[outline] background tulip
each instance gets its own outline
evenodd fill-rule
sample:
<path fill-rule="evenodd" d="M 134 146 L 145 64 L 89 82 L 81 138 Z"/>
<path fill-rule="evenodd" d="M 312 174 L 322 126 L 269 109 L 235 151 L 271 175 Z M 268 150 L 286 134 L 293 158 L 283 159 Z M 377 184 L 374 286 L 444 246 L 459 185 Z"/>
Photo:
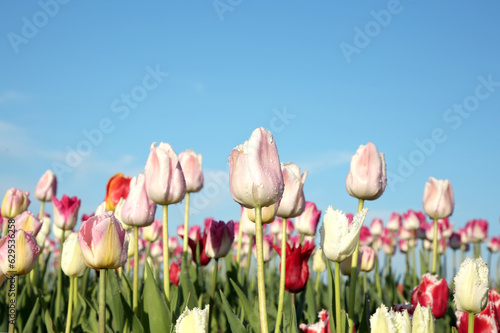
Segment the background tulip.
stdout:
<path fill-rule="evenodd" d="M 370 230 L 371 234 L 375 237 L 378 237 L 382 235 L 383 229 L 383 222 L 382 220 L 378 218 L 374 218 L 371 223 L 370 226 Z"/>
<path fill-rule="evenodd" d="M 33 232 L 33 236 L 37 236 L 42 227 L 42 223 L 40 221 L 37 217 L 35 217 L 33 213 L 29 211 L 24 211 L 24 212 L 20 214 L 14 218 L 15 222 L 15 229 L 22 229 L 25 231 L 29 231 Z"/>
<path fill-rule="evenodd" d="M 474 259 L 466 258 L 462 263 L 457 274 L 454 279 L 455 287 L 454 299 L 457 311 L 459 311 L 477 314 L 478 313 L 485 309 L 488 301 L 488 288 L 489 280 L 488 276 L 489 272 L 486 263 L 480 258 Z"/>
<path fill-rule="evenodd" d="M 62 256 L 61 263 L 61 267 L 63 271 L 67 276 L 74 277 L 79 277 L 83 275 L 87 267 L 84 263 L 82 253 L 78 239 L 78 233 L 70 233 L 66 239 L 64 243 Z"/>
<path fill-rule="evenodd" d="M 204 309 L 202 310 L 196 307 L 191 310 L 186 307 L 184 311 L 178 318 L 175 325 L 175 333 L 208 333 L 209 329 L 208 325 L 209 311 L 209 305 L 206 305 Z"/>
<path fill-rule="evenodd" d="M 212 258 L 221 258 L 226 256 L 231 248 L 234 240 L 234 225 L 233 221 L 229 221 L 227 224 L 222 221 L 211 221 L 206 231 L 207 233 L 207 240 L 205 246 L 205 251 L 207 255 Z"/>
<path fill-rule="evenodd" d="M 420 226 L 420 221 L 414 210 L 409 209 L 406 213 L 403 213 L 402 220 L 402 224 L 405 229 L 412 231 L 417 230 Z"/>
<path fill-rule="evenodd" d="M 486 308 L 482 311 L 474 316 L 474 332 L 481 333 L 498 333 L 500 328 L 499 315 L 492 302 L 488 302 Z M 458 333 L 468 333 L 469 316 L 467 312 L 456 311 L 455 315 L 457 320 L 457 325 Z"/>
<path fill-rule="evenodd" d="M 164 205 L 174 204 L 180 202 L 184 199 L 186 192 L 186 183 L 182 169 L 177 155 L 170 145 L 162 142 L 156 147 L 156 143 L 152 143 L 145 168 L 145 182 L 148 197 L 157 204 Z"/>
<path fill-rule="evenodd" d="M 65 193 L 60 201 L 55 197 L 52 198 L 54 214 L 54 225 L 63 230 L 69 230 L 73 229 L 76 224 L 79 208 L 82 201 L 75 196 L 70 198 Z"/>
<path fill-rule="evenodd" d="M 289 244 L 287 244 L 286 253 L 285 286 L 286 290 L 292 293 L 298 293 L 305 289 L 309 276 L 309 267 L 307 262 L 309 258 L 314 250 L 314 243 L 310 242 L 305 242 L 303 246 L 301 245 L 291 248 Z M 281 257 L 281 248 L 273 245 L 273 247 Z"/>
<path fill-rule="evenodd" d="M 448 217 L 453 213 L 454 205 L 453 189 L 449 180 L 438 180 L 432 177 L 430 177 L 424 188 L 423 207 L 426 214 L 433 219 L 440 219 Z"/>
<path fill-rule="evenodd" d="M 21 229 L 17 229 L 12 239 L 10 233 L 0 239 L 0 269 L 6 276 L 19 275 L 24 275 L 30 272 L 33 268 L 36 262 L 40 252 L 40 248 L 38 246 L 35 238 L 31 232 L 26 232 Z M 14 249 L 14 253 L 10 253 L 8 249 Z M 15 244 L 14 248 L 11 244 Z M 12 258 L 14 262 L 12 263 Z"/>
<path fill-rule="evenodd" d="M 312 202 L 305 202 L 305 208 L 302 214 L 296 217 L 295 222 L 295 230 L 301 234 L 305 235 L 314 236 L 316 235 L 317 226 L 319 222 L 321 215 L 321 211 L 317 209 L 316 205 Z"/>
<path fill-rule="evenodd" d="M 307 169 L 302 175 L 299 167 L 292 163 L 281 163 L 281 167 L 284 185 L 284 191 L 276 215 L 285 218 L 291 218 L 296 217 L 302 214 L 305 208 L 305 198 L 303 188 L 307 175 Z"/>
<path fill-rule="evenodd" d="M 466 230 L 468 239 L 472 242 L 484 242 L 488 237 L 488 230 L 489 224 L 487 220 L 478 219 L 474 219 L 467 222 L 465 229 Z"/>
<path fill-rule="evenodd" d="M 432 310 L 430 306 L 422 306 L 418 303 L 413 313 L 412 322 L 412 332 L 427 333 L 434 333 L 435 331 L 434 319 L 432 314 Z"/>
<path fill-rule="evenodd" d="M 29 196 L 29 192 L 24 192 L 18 189 L 14 188 L 9 188 L 6 192 L 2 202 L 1 211 L 3 217 L 9 218 L 13 218 L 26 210 L 30 203 Z"/>
<path fill-rule="evenodd" d="M 169 272 L 169 278 L 172 283 L 176 286 L 178 286 L 180 278 L 180 273 L 181 269 L 180 265 L 174 262 L 173 261 L 170 265 Z"/>
<path fill-rule="evenodd" d="M 84 261 L 87 266 L 96 270 L 103 269 L 115 269 L 124 265 L 127 258 L 129 240 L 128 236 L 123 228 L 113 215 L 99 215 L 90 218 L 83 223 L 78 233 L 78 237 L 81 248 Z"/>
<path fill-rule="evenodd" d="M 326 258 L 335 262 L 342 262 L 353 253 L 358 243 L 360 232 L 362 226 L 368 210 L 365 208 L 359 212 L 354 216 L 353 221 L 350 225 L 345 214 L 339 210 L 333 210 L 332 206 L 329 206 L 323 219 L 323 223 L 320 229 L 321 239 L 321 247 Z"/>
<path fill-rule="evenodd" d="M 270 261 L 272 257 L 272 251 L 273 247 L 272 236 L 268 235 L 264 235 L 263 238 L 263 261 L 266 263 Z M 252 247 L 252 253 L 254 257 L 257 257 L 256 252 L 256 244 L 254 243 Z"/>
<path fill-rule="evenodd" d="M 379 153 L 376 146 L 372 143 L 368 141 L 367 145 L 360 145 L 354 156 L 351 158 L 350 170 L 346 179 L 346 186 L 347 192 L 352 196 L 364 200 L 374 200 L 380 197 L 385 190 L 387 181 L 385 159 L 383 153 Z"/>
<path fill-rule="evenodd" d="M 57 179 L 55 175 L 51 170 L 47 170 L 42 176 L 38 182 L 34 193 L 35 197 L 42 202 L 51 201 L 52 197 L 56 195 L 57 187 Z"/>
<path fill-rule="evenodd" d="M 105 200 L 106 210 L 110 211 L 114 211 L 117 205 L 121 198 L 125 199 L 128 197 L 131 178 L 121 173 L 117 173 L 109 179 L 107 183 L 106 188 Z"/>
<path fill-rule="evenodd" d="M 320 273 L 326 270 L 327 266 L 326 265 L 325 259 L 324 259 L 322 250 L 319 247 L 315 252 L 313 258 L 313 271 L 319 273 Z"/>
<path fill-rule="evenodd" d="M 358 258 L 360 270 L 365 272 L 369 272 L 373 270 L 376 258 L 376 254 L 374 250 L 371 247 L 367 246 L 361 246 L 360 249 L 359 257 Z"/>
<path fill-rule="evenodd" d="M 198 192 L 202 189 L 204 182 L 204 178 L 202 170 L 202 154 L 196 154 L 193 150 L 189 149 L 179 154 L 179 159 L 184 176 L 186 184 L 186 192 L 192 193 L 193 192 Z"/>
<path fill-rule="evenodd" d="M 427 273 L 422 276 L 420 284 L 413 289 L 411 300 L 414 307 L 416 307 L 418 303 L 422 306 L 430 306 L 432 309 L 433 316 L 437 319 L 444 317 L 446 310 L 449 293 L 449 289 L 445 279 L 438 279 L 437 275 L 432 275 Z"/>
<path fill-rule="evenodd" d="M 387 226 L 386 228 L 391 231 L 398 232 L 402 225 L 402 220 L 401 215 L 395 212 L 393 212 L 387 224 Z"/>
<path fill-rule="evenodd" d="M 266 224 L 271 223 L 275 220 L 277 211 L 279 206 L 279 202 L 276 203 L 266 207 L 262 207 L 261 212 L 261 219 L 263 224 Z M 256 219 L 256 214 L 255 209 L 247 209 L 248 219 L 253 223 L 255 223 Z"/>
<path fill-rule="evenodd" d="M 229 158 L 229 185 L 231 195 L 235 201 L 248 208 L 263 207 L 269 206 L 277 202 L 282 198 L 284 188 L 284 184 L 279 157 L 275 142 L 272 133 L 261 127 L 254 130 L 249 140 L 233 149 Z"/>
<path fill-rule="evenodd" d="M 143 238 L 147 241 L 150 242 L 154 242 L 159 239 L 162 229 L 162 221 L 158 219 L 155 219 L 152 224 L 148 226 L 141 229 Z M 177 243 L 177 240 L 174 236 L 173 238 Z M 172 244 L 176 247 L 177 247 L 178 244 Z M 171 243 L 169 238 L 169 240 L 169 247 Z"/>
<path fill-rule="evenodd" d="M 319 321 L 317 323 L 311 324 L 300 324 L 299 328 L 304 332 L 302 333 L 331 333 L 330 329 L 329 316 L 328 311 L 323 309 L 318 314 Z"/>
<path fill-rule="evenodd" d="M 148 226 L 153 223 L 156 210 L 156 204 L 150 200 L 147 194 L 144 174 L 141 173 L 138 177 L 133 177 L 130 183 L 130 192 L 121 209 L 120 214 L 123 223 L 133 226 L 142 227 Z"/>

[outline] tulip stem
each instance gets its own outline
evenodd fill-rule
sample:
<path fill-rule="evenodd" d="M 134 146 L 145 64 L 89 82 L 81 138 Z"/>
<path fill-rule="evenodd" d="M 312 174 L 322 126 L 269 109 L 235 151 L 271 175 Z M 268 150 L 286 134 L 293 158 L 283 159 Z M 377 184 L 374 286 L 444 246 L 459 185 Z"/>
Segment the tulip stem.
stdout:
<path fill-rule="evenodd" d="M 189 237 L 187 237 L 188 233 L 189 219 L 189 211 L 190 197 L 190 193 L 188 192 L 186 192 L 185 199 L 186 200 L 185 205 L 184 227 L 184 233 L 183 252 L 186 253 L 187 253 L 188 247 L 188 241 Z"/>
<path fill-rule="evenodd" d="M 10 282 L 11 286 L 13 285 L 14 287 L 12 291 L 5 294 L 7 294 L 9 298 L 9 304 L 13 304 L 14 306 L 14 316 L 13 318 L 9 316 L 9 328 L 8 332 L 10 333 L 14 333 L 15 331 L 16 313 L 16 303 L 18 284 L 18 277 L 19 276 L 15 275 L 11 277 L 12 281 Z M 9 310 L 9 315 L 11 314 Z"/>
<path fill-rule="evenodd" d="M 283 218 L 282 225 L 281 251 L 281 267 L 279 291 L 279 297 L 278 310 L 276 320 L 275 329 L 275 333 L 279 333 L 282 319 L 283 309 L 284 296 L 285 286 L 286 264 L 286 257 L 287 223 L 287 218 Z M 318 275 L 319 277 L 319 272 Z"/>
<path fill-rule="evenodd" d="M 211 284 L 212 284 L 209 303 L 209 309 L 213 309 L 214 301 L 214 297 L 217 283 L 218 265 L 219 260 L 218 258 L 214 258 L 215 260 L 212 277 Z M 208 331 L 211 332 L 211 324 L 214 311 L 209 311 L 209 316 Z"/>
<path fill-rule="evenodd" d="M 99 273 L 99 298 L 98 302 L 99 306 L 99 333 L 105 333 L 106 331 L 106 276 L 107 270 L 105 269 L 101 269 Z"/>
<path fill-rule="evenodd" d="M 74 309 L 76 309 L 78 302 L 78 282 L 77 277 L 71 277 L 70 279 L 74 280 L 72 294 L 73 292 L 73 305 Z"/>
<path fill-rule="evenodd" d="M 241 222 L 238 227 L 238 239 L 237 248 L 236 261 L 238 265 L 239 269 L 240 267 L 240 263 L 242 244 L 242 233 L 243 235 L 241 224 Z"/>
<path fill-rule="evenodd" d="M 320 296 L 319 291 L 320 277 L 321 273 L 319 272 L 317 272 L 316 277 L 315 286 L 314 288 L 315 292 L 316 304 L 316 308 L 318 309 L 320 305 Z"/>
<path fill-rule="evenodd" d="M 55 318 L 59 318 L 61 311 L 62 286 L 62 265 L 61 267 L 63 249 L 63 245 L 65 238 L 65 231 L 63 228 L 60 243 L 59 261 L 59 265 L 57 275 L 57 286 L 56 293 L 55 314 Z"/>
<path fill-rule="evenodd" d="M 348 315 L 349 313 L 348 319 L 350 327 L 354 327 L 354 320 L 355 299 L 357 279 L 358 274 L 357 273 L 357 268 L 359 249 L 359 236 L 358 238 L 355 250 L 352 256 L 351 269 L 351 273 L 349 279 L 349 283 L 350 287 L 349 292 Z M 364 200 L 359 198 L 358 203 L 358 208 L 357 212 L 359 213 L 363 208 L 364 204 Z"/>
<path fill-rule="evenodd" d="M 438 223 L 437 219 L 434 219 L 433 232 L 433 254 L 432 273 L 433 275 L 436 274 L 436 269 L 438 257 Z"/>
<path fill-rule="evenodd" d="M 301 234 L 300 237 L 300 243 L 298 244 L 302 245 L 305 237 L 305 234 Z"/>
<path fill-rule="evenodd" d="M 456 274 L 456 250 L 453 250 L 453 276 L 457 275 Z"/>
<path fill-rule="evenodd" d="M 366 271 L 362 272 L 364 273 L 363 276 L 363 289 L 365 295 L 367 292 L 367 273 Z"/>
<path fill-rule="evenodd" d="M 413 272 L 413 282 L 414 286 L 417 286 L 417 282 L 416 263 L 416 253 L 415 255 L 416 250 L 416 246 L 415 235 L 414 231 L 411 231 L 411 243 L 412 247 L 411 249 L 412 253 L 412 257 L 413 265 L 412 264 Z"/>
<path fill-rule="evenodd" d="M 66 323 L 66 328 L 65 333 L 70 333 L 71 329 L 72 316 L 73 306 L 73 301 L 74 293 L 73 291 L 75 282 L 73 277 L 70 277 L 69 294 L 68 310 L 67 314 Z"/>
<path fill-rule="evenodd" d="M 45 202 L 43 201 L 41 201 L 39 216 L 39 218 L 38 216 L 39 220 L 41 220 L 43 216 Z M 41 221 L 42 223 L 44 222 L 42 221 Z"/>
<path fill-rule="evenodd" d="M 143 280 L 145 283 L 146 279 L 146 272 L 147 270 L 146 265 L 148 262 L 148 258 L 150 255 L 151 242 L 149 240 L 146 246 L 146 250 L 145 261 L 143 273 Z M 153 266 L 151 266 L 151 269 L 153 273 Z M 154 275 L 153 276 L 154 278 Z"/>
<path fill-rule="evenodd" d="M 379 270 L 379 266 L 378 255 L 375 259 L 375 278 L 374 276 L 377 293 L 377 294 L 381 300 L 382 298 L 382 292 L 380 278 Z"/>
<path fill-rule="evenodd" d="M 262 207 L 258 206 L 255 207 L 256 215 L 255 226 L 256 224 L 256 246 L 257 262 L 258 296 L 259 304 L 260 330 L 261 333 L 268 333 L 267 315 L 266 302 L 265 285 L 264 274 L 263 251 L 263 237 L 262 214 Z"/>
<path fill-rule="evenodd" d="M 245 270 L 245 277 L 248 279 L 250 267 L 252 255 L 251 256 L 252 252 L 253 242 L 254 240 L 252 236 L 250 239 L 249 246 L 249 248 L 247 256 L 247 260 Z"/>
<path fill-rule="evenodd" d="M 335 300 L 336 322 L 336 332 L 342 332 L 341 329 L 341 313 L 340 292 L 340 263 L 338 262 L 334 262 L 335 266 L 335 284 L 334 282 L 335 290 Z M 349 321 L 352 320 L 351 318 Z"/>
<path fill-rule="evenodd" d="M 474 324 L 475 314 L 473 313 L 468 313 L 468 333 L 474 333 Z"/>
<path fill-rule="evenodd" d="M 167 303 L 171 302 L 170 301 L 170 290 L 169 267 L 169 257 L 168 234 L 168 205 L 163 205 L 163 259 L 164 257 L 163 266 L 163 273 L 164 291 Z M 188 231 L 186 229 L 184 236 L 187 244 Z"/>
<path fill-rule="evenodd" d="M 133 286 L 133 311 L 137 313 L 138 303 L 138 284 L 139 264 L 138 240 L 138 236 L 139 230 L 138 226 L 134 226 L 134 259 Z"/>

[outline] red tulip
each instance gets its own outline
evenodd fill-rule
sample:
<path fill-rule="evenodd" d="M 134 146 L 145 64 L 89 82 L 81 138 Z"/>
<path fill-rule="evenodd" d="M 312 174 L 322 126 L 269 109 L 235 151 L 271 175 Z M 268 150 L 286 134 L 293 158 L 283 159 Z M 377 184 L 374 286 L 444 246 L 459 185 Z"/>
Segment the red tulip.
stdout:
<path fill-rule="evenodd" d="M 368 245 L 369 247 L 373 241 L 373 237 L 371 233 L 369 228 L 365 226 L 362 226 L 360 231 L 359 246 Z"/>
<path fill-rule="evenodd" d="M 292 293 L 298 293 L 305 289 L 309 276 L 308 260 L 314 250 L 314 242 L 305 242 L 303 246 L 299 245 L 292 249 L 287 242 L 286 259 L 285 286 L 286 290 Z M 273 245 L 273 247 L 281 257 L 281 248 Z"/>
<path fill-rule="evenodd" d="M 309 324 L 307 325 L 302 323 L 299 327 L 304 333 L 330 333 L 329 316 L 328 311 L 323 309 L 318 314 L 319 322 L 318 322 L 314 324 Z"/>
<path fill-rule="evenodd" d="M 178 286 L 179 282 L 180 272 L 180 267 L 177 263 L 173 262 L 172 262 L 169 269 L 169 277 L 171 282 L 176 286 Z"/>
<path fill-rule="evenodd" d="M 121 198 L 127 199 L 129 192 L 129 186 L 131 179 L 130 177 L 126 176 L 121 173 L 117 173 L 109 179 L 106 186 L 106 193 L 105 198 L 106 206 L 106 210 L 110 211 L 114 211 L 116 206 Z"/>
<path fill-rule="evenodd" d="M 205 253 L 205 248 L 207 240 L 207 234 L 205 230 L 202 237 L 201 237 L 197 242 L 188 237 L 188 244 L 192 252 L 192 257 L 194 262 L 196 263 L 196 250 L 197 244 L 199 244 L 200 262 L 201 266 L 206 266 L 210 262 L 211 258 L 207 256 L 206 251 Z"/>
<path fill-rule="evenodd" d="M 449 289 L 445 279 L 438 280 L 437 275 L 432 275 L 429 273 L 425 273 L 422 277 L 420 284 L 413 289 L 411 300 L 414 307 L 416 307 L 418 303 L 422 306 L 431 306 L 433 315 L 437 319 L 444 317 L 446 310 L 449 293 Z"/>
<path fill-rule="evenodd" d="M 493 302 L 488 302 L 488 304 L 484 310 L 474 316 L 474 333 L 498 333 L 500 326 L 500 319 Z M 468 333 L 468 328 L 469 314 L 466 312 L 456 311 L 458 333 Z"/>

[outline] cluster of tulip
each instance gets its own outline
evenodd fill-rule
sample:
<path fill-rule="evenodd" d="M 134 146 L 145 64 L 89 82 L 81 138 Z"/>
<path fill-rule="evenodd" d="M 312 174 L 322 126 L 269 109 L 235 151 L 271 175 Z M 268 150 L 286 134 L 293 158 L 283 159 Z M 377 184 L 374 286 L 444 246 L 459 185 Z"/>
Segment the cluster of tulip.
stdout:
<path fill-rule="evenodd" d="M 207 217 L 203 227 L 189 224 L 189 197 L 203 188 L 202 157 L 190 149 L 177 155 L 168 143 L 152 144 L 144 172 L 133 178 L 118 173 L 108 180 L 104 202 L 89 216 L 83 214 L 79 228 L 75 232 L 81 200 L 76 197 L 63 196 L 56 199 L 57 179 L 53 172 L 47 171 L 36 186 L 35 197 L 42 202 L 38 216 L 29 211 L 29 193 L 13 188 L 7 191 L 1 206 L 0 285 L 9 277 L 14 285 L 0 300 L 0 306 L 17 308 L 18 320 L 0 318 L 0 330 L 49 332 L 54 331 L 187 332 L 248 331 L 298 332 L 299 327 L 303 332 L 428 332 L 457 330 L 461 332 L 498 332 L 500 328 L 500 294 L 489 287 L 489 271 L 481 256 L 480 245 L 488 239 L 488 221 L 473 219 L 455 233 L 450 218 L 454 208 L 453 190 L 449 181 L 430 178 L 424 189 L 423 212 L 410 210 L 402 214 L 394 212 L 384 228 L 383 220 L 375 218 L 368 227 L 364 223 L 368 211 L 364 202 L 378 199 L 384 193 L 387 181 L 384 156 L 373 143 L 361 145 L 352 158 L 346 181 L 347 193 L 358 200 L 357 214 L 347 214 L 331 206 L 327 208 L 320 225 L 321 212 L 313 202 L 306 201 L 303 188 L 308 174 L 292 163 L 281 163 L 273 135 L 263 128 L 257 128 L 245 143 L 234 148 L 229 157 L 230 196 L 240 205 L 239 221 L 219 221 Z M 185 223 L 177 228 L 179 239 L 168 235 L 168 206 L 185 200 Z M 446 281 L 445 265 L 440 264 L 448 246 L 462 253 L 460 270 L 456 273 L 456 259 L 453 253 L 454 280 L 450 287 Z M 398 246 L 406 256 L 406 270 L 402 280 L 391 271 L 391 260 Z M 500 249 L 500 238 L 492 237 L 488 244 L 489 257 Z M 51 220 L 43 206 L 50 200 L 53 204 L 52 232 L 58 243 L 50 238 Z M 379 273 L 378 252 L 382 249 L 388 259 L 383 272 Z M 419 238 L 422 242 L 420 278 L 417 272 L 416 251 Z M 464 257 L 471 241 L 474 245 L 474 259 Z M 157 205 L 162 205 L 162 220 L 155 219 Z M 249 272 L 253 257 L 256 262 L 256 277 Z M 314 242 L 318 227 L 321 238 L 318 247 Z M 328 270 L 326 282 L 320 276 Z M 451 300 L 450 289 L 455 291 Z"/>

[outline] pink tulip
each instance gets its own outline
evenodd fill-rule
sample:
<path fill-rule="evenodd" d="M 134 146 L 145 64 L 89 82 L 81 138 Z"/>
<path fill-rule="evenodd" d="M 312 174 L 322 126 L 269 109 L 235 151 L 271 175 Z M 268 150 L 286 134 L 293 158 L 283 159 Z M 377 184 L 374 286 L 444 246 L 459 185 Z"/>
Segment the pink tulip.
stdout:
<path fill-rule="evenodd" d="M 433 241 L 434 237 L 434 228 L 430 224 L 426 231 L 426 239 L 430 240 L 428 241 Z M 438 223 L 437 230 L 438 241 L 442 239 L 443 235 L 443 225 Z"/>
<path fill-rule="evenodd" d="M 202 188 L 204 184 L 204 178 L 202 170 L 202 154 L 196 154 L 193 150 L 189 149 L 179 154 L 179 159 L 186 183 L 186 192 L 192 193 L 193 192 L 199 192 Z"/>
<path fill-rule="evenodd" d="M 150 253 L 151 257 L 152 257 L 158 260 L 162 259 L 163 251 L 163 247 L 162 243 L 158 241 L 159 242 L 154 242 L 151 244 Z M 171 248 L 171 241 L 169 236 L 169 249 Z M 171 249 L 173 250 L 171 250 L 169 251 L 174 252 L 175 248 Z M 175 237 L 172 238 L 176 239 Z M 178 245 L 177 243 L 177 245 L 176 248 Z"/>
<path fill-rule="evenodd" d="M 156 204 L 151 200 L 149 198 L 147 194 L 144 174 L 141 173 L 138 177 L 133 177 L 130 183 L 130 190 L 127 198 L 121 208 L 120 215 L 122 222 L 130 226 L 145 227 L 150 225 L 153 223 L 156 210 Z"/>
<path fill-rule="evenodd" d="M 153 223 L 150 225 L 146 227 L 142 228 L 142 235 L 144 239 L 145 240 L 149 242 L 154 242 L 159 239 L 160 236 L 162 231 L 162 221 L 158 219 L 155 219 Z M 170 247 L 170 243 L 169 241 L 169 245 Z M 177 240 L 176 238 L 173 239 Z"/>
<path fill-rule="evenodd" d="M 359 242 L 359 246 L 370 246 L 373 241 L 373 237 L 371 233 L 369 228 L 365 226 L 362 226 L 360 232 Z"/>
<path fill-rule="evenodd" d="M 383 222 L 382 220 L 378 218 L 374 218 L 371 223 L 370 226 L 370 230 L 371 234 L 375 237 L 378 237 L 382 235 L 383 229 Z"/>
<path fill-rule="evenodd" d="M 207 234 L 207 240 L 205 246 L 205 251 L 208 257 L 215 258 L 221 258 L 226 256 L 231 248 L 234 240 L 234 226 L 233 221 L 226 222 L 212 220 L 206 230 Z"/>
<path fill-rule="evenodd" d="M 54 214 L 54 224 L 59 228 L 65 230 L 69 230 L 73 229 L 76 224 L 79 208 L 82 201 L 75 196 L 70 198 L 65 193 L 62 197 L 61 202 L 54 196 L 52 198 Z"/>
<path fill-rule="evenodd" d="M 393 255 L 395 252 L 396 241 L 395 236 L 391 236 L 391 231 L 386 228 L 384 228 L 383 234 L 378 238 L 381 240 L 382 244 L 382 248 L 385 254 L 388 255 Z"/>
<path fill-rule="evenodd" d="M 181 270 L 180 263 L 172 262 L 169 269 L 169 278 L 172 283 L 176 286 L 178 286 L 180 278 L 180 272 Z"/>
<path fill-rule="evenodd" d="M 24 212 L 20 214 L 14 218 L 15 222 L 15 229 L 22 229 L 27 232 L 29 231 L 34 233 L 32 235 L 36 237 L 40 230 L 41 230 L 42 224 L 38 218 L 30 211 L 24 211 Z"/>
<path fill-rule="evenodd" d="M 420 227 L 420 220 L 415 211 L 411 209 L 410 209 L 405 213 L 403 213 L 402 219 L 403 223 L 402 224 L 404 228 L 411 231 L 416 230 Z"/>
<path fill-rule="evenodd" d="M 83 223 L 78 233 L 78 237 L 84 261 L 87 266 L 95 270 L 106 269 L 115 269 L 123 266 L 127 260 L 127 256 L 129 239 L 126 232 L 116 218 L 112 215 L 99 215 L 90 218 Z"/>
<path fill-rule="evenodd" d="M 180 244 L 177 238 L 178 237 L 171 236 L 169 238 L 168 236 L 168 241 L 169 251 L 172 252 L 179 246 L 180 246 Z M 154 242 L 157 243 L 159 242 Z M 161 237 L 161 234 L 160 235 Z"/>
<path fill-rule="evenodd" d="M 429 182 L 425 184 L 423 199 L 423 207 L 426 214 L 433 219 L 439 219 L 448 217 L 453 213 L 454 205 L 453 189 L 449 180 L 438 180 L 430 176 Z"/>
<path fill-rule="evenodd" d="M 269 206 L 277 202 L 281 199 L 284 191 L 284 182 L 278 153 L 272 133 L 261 127 L 254 130 L 249 140 L 233 149 L 229 158 L 229 185 L 231 195 L 235 201 L 248 208 L 263 207 Z"/>
<path fill-rule="evenodd" d="M 145 168 L 145 181 L 148 197 L 157 204 L 162 205 L 168 205 L 177 203 L 182 201 L 186 193 L 186 183 L 182 169 L 177 155 L 168 143 L 161 142 L 158 147 L 156 143 L 152 143 Z"/>
<path fill-rule="evenodd" d="M 194 241 L 194 242 L 198 242 L 202 237 L 201 232 L 201 226 L 197 225 L 194 225 L 189 228 L 188 237 L 190 239 Z M 184 239 L 184 225 L 180 225 L 179 227 L 178 225 L 177 232 L 178 236 L 182 239 Z"/>
<path fill-rule="evenodd" d="M 1 209 L 2 216 L 8 218 L 13 218 L 23 212 L 27 209 L 30 203 L 29 196 L 29 192 L 24 192 L 15 188 L 11 188 L 6 191 L 2 204 Z"/>
<path fill-rule="evenodd" d="M 26 232 L 21 229 L 17 229 L 13 235 L 11 231 L 10 233 L 0 239 L 0 269 L 6 276 L 19 275 L 24 275 L 30 272 L 33 268 L 38 258 L 40 251 L 35 238 L 31 232 Z"/>
<path fill-rule="evenodd" d="M 411 231 L 403 227 L 401 227 L 401 228 L 399 231 L 399 238 L 403 240 L 408 240 L 412 238 L 412 237 L 417 238 L 415 237 L 417 233 L 416 231 Z"/>
<path fill-rule="evenodd" d="M 467 233 L 467 236 L 471 242 L 485 242 L 488 237 L 488 230 L 489 224 L 487 220 L 478 219 L 475 219 L 468 221 L 465 228 Z"/>
<path fill-rule="evenodd" d="M 361 271 L 368 272 L 370 272 L 374 267 L 376 257 L 376 253 L 371 247 L 364 245 L 359 247 L 358 266 L 359 266 Z"/>
<path fill-rule="evenodd" d="M 383 193 L 385 189 L 387 181 L 385 159 L 383 153 L 379 153 L 377 147 L 372 143 L 368 141 L 367 145 L 360 145 L 354 156 L 351 158 L 350 170 L 346 179 L 346 187 L 347 191 L 350 195 L 359 199 L 368 200 L 374 200 L 380 197 Z"/>
<path fill-rule="evenodd" d="M 495 253 L 499 251 L 500 249 L 500 239 L 495 237 L 491 237 L 491 238 L 487 245 L 488 250 L 492 253 Z"/>
<path fill-rule="evenodd" d="M 453 232 L 453 229 L 454 223 L 449 220 L 449 218 L 445 218 L 443 219 L 439 219 L 437 223 L 442 225 L 441 230 L 442 228 L 443 237 L 448 238 L 450 237 Z"/>
<path fill-rule="evenodd" d="M 299 167 L 292 163 L 281 163 L 281 167 L 285 189 L 284 188 L 283 196 L 280 202 L 278 210 L 276 215 L 285 218 L 291 218 L 296 217 L 302 214 L 305 208 L 305 198 L 303 188 L 307 175 L 307 169 L 302 175 Z"/>
<path fill-rule="evenodd" d="M 393 212 L 387 224 L 387 229 L 391 231 L 398 232 L 402 225 L 402 218 L 400 214 L 395 212 Z"/>
<path fill-rule="evenodd" d="M 300 240 L 301 236 L 298 234 L 297 234 L 293 236 L 289 236 L 287 242 L 292 247 L 296 247 L 300 245 Z"/>
<path fill-rule="evenodd" d="M 42 176 L 37 184 L 35 191 L 35 196 L 38 200 L 43 201 L 51 201 L 52 197 L 56 195 L 57 187 L 57 179 L 55 175 L 51 170 L 47 170 Z"/>
<path fill-rule="evenodd" d="M 321 215 L 321 211 L 317 209 L 316 205 L 312 202 L 305 202 L 305 208 L 302 214 L 296 217 L 295 222 L 295 230 L 300 233 L 305 235 L 314 236 L 316 235 L 317 228 Z"/>

